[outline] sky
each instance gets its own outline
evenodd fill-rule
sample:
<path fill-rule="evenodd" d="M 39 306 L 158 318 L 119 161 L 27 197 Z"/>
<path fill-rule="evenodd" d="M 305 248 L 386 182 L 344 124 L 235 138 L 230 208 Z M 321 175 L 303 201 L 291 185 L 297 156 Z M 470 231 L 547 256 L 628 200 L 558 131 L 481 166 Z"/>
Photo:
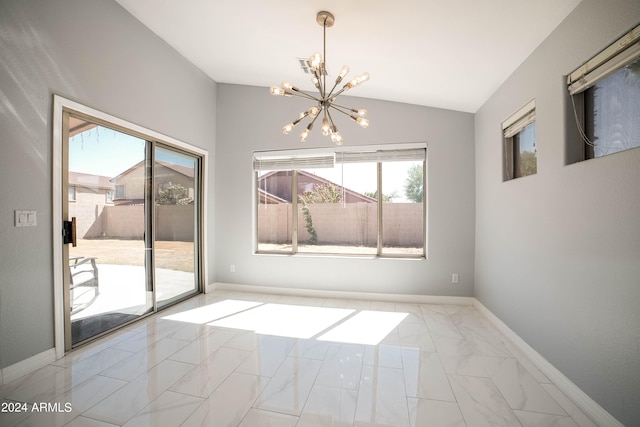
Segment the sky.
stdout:
<path fill-rule="evenodd" d="M 104 127 L 96 127 L 70 138 L 69 144 L 69 171 L 112 177 L 116 176 L 143 160 L 145 155 L 145 140 Z M 161 149 L 156 149 L 156 159 L 193 167 L 193 159 Z"/>
<path fill-rule="evenodd" d="M 95 127 L 71 138 L 69 142 L 69 171 L 113 177 L 118 175 L 144 159 L 145 151 L 145 140 L 104 127 Z M 308 171 L 359 193 L 376 192 L 376 163 L 351 163 L 343 165 L 337 163 L 333 169 L 313 169 Z M 408 174 L 409 167 L 418 162 L 388 162 L 383 165 L 383 195 L 396 195 L 391 201 L 398 202 L 406 202 L 404 187 Z M 193 159 L 166 150 L 156 149 L 156 160 L 162 160 L 193 167 Z"/>
<path fill-rule="evenodd" d="M 536 130 L 535 123 L 532 123 L 524 128 L 520 133 L 519 147 L 521 153 L 526 151 L 531 152 L 536 152 L 536 148 L 535 144 L 536 138 Z"/>
<path fill-rule="evenodd" d="M 306 169 L 306 171 L 317 175 L 339 185 L 362 194 L 375 192 L 377 185 L 377 172 L 376 163 L 350 163 L 346 164 L 336 164 L 333 169 Z M 393 202 L 408 202 L 404 190 L 405 182 L 408 176 L 408 170 L 411 166 L 421 162 L 387 162 L 383 164 L 382 177 L 383 175 L 383 187 L 382 191 L 383 195 L 396 195 L 392 199 Z"/>

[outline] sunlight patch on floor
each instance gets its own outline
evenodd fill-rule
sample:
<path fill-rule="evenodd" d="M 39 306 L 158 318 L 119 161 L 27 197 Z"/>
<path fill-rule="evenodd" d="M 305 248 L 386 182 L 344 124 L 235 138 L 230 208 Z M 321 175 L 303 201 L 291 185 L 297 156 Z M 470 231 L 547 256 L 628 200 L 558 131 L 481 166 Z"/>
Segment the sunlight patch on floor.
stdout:
<path fill-rule="evenodd" d="M 251 331 L 258 334 L 292 338 L 309 339 L 347 343 L 371 345 L 377 345 L 407 317 L 409 313 L 348 309 L 258 302 L 229 299 L 163 317 L 162 319 L 200 324 L 216 327 Z"/>
<path fill-rule="evenodd" d="M 231 300 L 225 300 L 216 303 L 166 316 L 161 319 L 186 322 L 200 324 L 204 324 L 250 309 L 263 304 L 262 302 Z"/>
<path fill-rule="evenodd" d="M 409 313 L 395 312 L 369 311 L 361 311 L 355 315 L 318 338 L 318 340 L 371 345 L 378 345 Z"/>
<path fill-rule="evenodd" d="M 207 324 L 211 326 L 232 328 L 253 331 L 260 334 L 308 339 L 325 330 L 354 312 L 356 310 L 308 306 L 300 306 L 269 303 Z"/>

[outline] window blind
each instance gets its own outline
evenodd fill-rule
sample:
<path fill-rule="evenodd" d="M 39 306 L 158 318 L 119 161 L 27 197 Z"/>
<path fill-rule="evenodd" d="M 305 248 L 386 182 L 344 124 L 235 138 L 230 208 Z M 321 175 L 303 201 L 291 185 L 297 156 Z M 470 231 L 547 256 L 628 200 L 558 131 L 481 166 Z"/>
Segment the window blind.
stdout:
<path fill-rule="evenodd" d="M 352 163 L 375 162 L 411 161 L 425 161 L 426 157 L 426 148 L 415 148 L 413 149 L 387 150 L 364 151 L 360 152 L 356 151 L 346 151 L 336 153 L 336 163 Z"/>
<path fill-rule="evenodd" d="M 505 139 L 507 139 L 512 137 L 521 131 L 527 126 L 535 121 L 536 114 L 535 113 L 535 100 L 533 100 L 519 110 L 506 120 L 502 124 Z"/>
<path fill-rule="evenodd" d="M 253 152 L 253 169 L 257 171 L 262 170 L 293 170 L 323 168 L 333 168 L 336 163 L 386 162 L 397 161 L 426 161 L 426 143 L 412 143 L 410 144 L 397 144 L 398 148 L 389 149 L 372 146 L 365 146 L 334 149 L 315 149 Z"/>
<path fill-rule="evenodd" d="M 572 95 L 577 94 L 591 87 L 600 80 L 606 77 L 621 68 L 631 63 L 640 58 L 640 25 L 630 31 L 611 45 L 585 63 L 570 74 L 567 78 L 568 91 Z"/>
<path fill-rule="evenodd" d="M 333 168 L 335 163 L 335 153 L 331 152 L 325 153 L 300 153 L 284 154 L 263 152 L 265 153 L 254 153 L 253 164 L 254 171 L 265 170 L 274 171 L 325 168 Z"/>

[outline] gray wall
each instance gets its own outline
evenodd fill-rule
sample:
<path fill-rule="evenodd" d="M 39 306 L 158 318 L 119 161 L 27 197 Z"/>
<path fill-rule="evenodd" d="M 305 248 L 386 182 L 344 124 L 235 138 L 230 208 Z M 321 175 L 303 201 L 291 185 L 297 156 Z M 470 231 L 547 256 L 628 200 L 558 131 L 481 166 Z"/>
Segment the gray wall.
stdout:
<path fill-rule="evenodd" d="M 53 347 L 52 150 L 52 98 L 54 93 L 205 149 L 212 155 L 215 145 L 216 84 L 137 21 L 114 1 L 88 0 L 1 0 L 0 8 L 0 179 L 2 183 L 0 213 L 0 368 L 6 367 Z M 15 228 L 12 215 L 15 209 L 37 210 L 38 226 L 31 228 Z M 213 249 L 213 195 L 210 191 L 210 226 L 208 239 Z M 215 274 L 213 262 L 209 261 L 209 282 Z M 208 185 L 213 189 L 213 172 Z"/>
<path fill-rule="evenodd" d="M 474 252 L 474 173 L 473 114 L 367 99 L 353 98 L 343 101 L 343 105 L 362 106 L 369 110 L 371 125 L 366 131 L 346 118 L 338 124 L 347 146 L 428 141 L 428 174 L 429 260 L 360 259 L 332 257 L 286 256 L 255 255 L 253 245 L 252 200 L 252 151 L 259 150 L 331 146 L 331 142 L 316 129 L 304 146 L 298 140 L 299 130 L 287 136 L 282 134 L 281 127 L 296 117 L 298 112 L 311 106 L 307 102 L 294 98 L 272 97 L 267 88 L 218 84 L 217 157 L 222 160 L 216 164 L 216 267 L 218 281 L 242 284 L 312 289 L 411 294 L 471 296 L 473 291 Z M 454 271 L 460 274 L 460 284 L 451 285 L 451 275 Z M 230 273 L 230 264 L 236 265 L 236 273 Z M 292 69 L 292 76 L 295 82 L 296 70 Z"/>
<path fill-rule="evenodd" d="M 593 160 L 571 164 L 571 159 L 566 158 L 567 146 L 578 142 L 564 136 L 573 134 L 574 121 L 567 111 L 569 100 L 564 86 L 565 76 L 640 21 L 640 5 L 637 0 L 613 1 L 584 0 L 575 10 L 522 65 L 476 114 L 476 255 L 475 295 L 480 301 L 584 391 L 627 426 L 640 425 L 640 256 L 640 148 Z M 501 122 L 534 97 L 537 111 L 538 174 L 503 183 L 501 165 Z"/>
<path fill-rule="evenodd" d="M 53 92 L 208 150 L 211 155 L 209 187 L 209 281 L 303 288 L 436 295 L 474 295 L 485 305 L 599 403 L 627 425 L 640 424 L 640 418 L 631 401 L 639 395 L 640 266 L 640 149 L 566 166 L 568 125 L 562 77 L 640 20 L 638 0 L 600 2 L 585 0 L 475 115 L 469 114 L 353 97 L 353 104 L 368 107 L 373 125 L 366 131 L 348 122 L 341 126 L 348 145 L 428 141 L 429 261 L 253 255 L 251 151 L 300 147 L 294 134 L 285 138 L 279 129 L 306 105 L 296 100 L 270 97 L 266 88 L 228 85 L 217 86 L 113 2 L 94 0 L 3 0 L 0 4 L 0 179 L 2 184 L 0 214 L 0 369 L 53 347 L 52 182 L 52 96 Z M 502 184 L 500 122 L 531 99 L 536 97 L 538 116 L 538 175 Z M 37 228 L 14 228 L 14 209 L 37 210 Z M 319 148 L 327 142 L 315 132 L 306 146 Z M 460 273 L 461 284 L 449 284 L 452 272 Z M 229 264 L 236 264 L 237 273 L 229 273 Z M 219 160 L 214 170 L 214 149 Z"/>

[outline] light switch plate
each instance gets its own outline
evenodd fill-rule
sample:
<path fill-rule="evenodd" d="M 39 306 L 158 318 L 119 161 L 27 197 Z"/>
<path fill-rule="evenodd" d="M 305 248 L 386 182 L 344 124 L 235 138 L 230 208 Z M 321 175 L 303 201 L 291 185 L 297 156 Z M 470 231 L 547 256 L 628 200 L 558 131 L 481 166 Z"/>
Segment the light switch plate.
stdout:
<path fill-rule="evenodd" d="M 18 227 L 37 226 L 37 211 L 15 210 L 15 226 Z"/>

